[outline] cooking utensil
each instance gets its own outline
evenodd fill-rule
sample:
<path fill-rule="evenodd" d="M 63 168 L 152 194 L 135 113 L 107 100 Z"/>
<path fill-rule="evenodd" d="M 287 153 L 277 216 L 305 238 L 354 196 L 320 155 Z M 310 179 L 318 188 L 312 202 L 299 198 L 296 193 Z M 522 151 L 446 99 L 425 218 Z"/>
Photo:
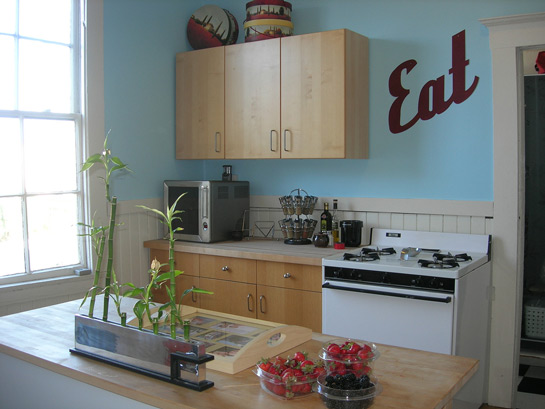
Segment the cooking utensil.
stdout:
<path fill-rule="evenodd" d="M 405 260 L 409 260 L 410 257 L 414 257 L 418 255 L 422 250 L 421 248 L 415 247 L 410 247 L 406 248 L 403 248 L 401 251 L 400 259 Z"/>

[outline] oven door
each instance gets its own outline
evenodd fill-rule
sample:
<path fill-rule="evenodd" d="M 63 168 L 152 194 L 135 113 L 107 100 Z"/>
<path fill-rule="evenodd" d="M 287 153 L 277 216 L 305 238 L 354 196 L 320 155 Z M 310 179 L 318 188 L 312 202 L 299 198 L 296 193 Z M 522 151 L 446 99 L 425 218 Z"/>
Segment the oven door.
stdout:
<path fill-rule="evenodd" d="M 326 334 L 364 340 L 372 342 L 448 354 L 453 354 L 453 335 L 455 326 L 454 307 L 454 295 L 450 294 L 427 291 L 333 281 L 323 283 L 322 294 L 322 332 Z"/>

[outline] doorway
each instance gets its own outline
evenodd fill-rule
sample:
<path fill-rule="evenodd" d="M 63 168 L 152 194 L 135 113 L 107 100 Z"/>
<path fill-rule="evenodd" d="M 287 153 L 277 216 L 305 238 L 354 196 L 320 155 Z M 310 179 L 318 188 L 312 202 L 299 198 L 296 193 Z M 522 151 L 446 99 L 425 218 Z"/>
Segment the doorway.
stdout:
<path fill-rule="evenodd" d="M 493 291 L 491 330 L 488 403 L 493 406 L 506 407 L 514 407 L 518 379 L 520 340 L 520 331 L 522 322 L 524 254 L 524 170 L 524 121 L 521 59 L 519 52 L 524 49 L 545 44 L 545 13 L 490 18 L 479 21 L 489 29 L 492 63 L 494 156 L 494 204 L 492 249 Z"/>

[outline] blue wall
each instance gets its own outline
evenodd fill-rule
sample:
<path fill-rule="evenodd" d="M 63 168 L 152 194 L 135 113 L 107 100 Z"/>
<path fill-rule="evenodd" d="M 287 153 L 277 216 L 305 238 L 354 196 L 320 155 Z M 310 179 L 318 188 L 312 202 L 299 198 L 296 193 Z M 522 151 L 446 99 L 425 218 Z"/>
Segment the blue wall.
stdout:
<path fill-rule="evenodd" d="M 231 164 L 240 180 L 249 180 L 253 195 L 283 195 L 299 187 L 316 196 L 392 198 L 418 198 L 485 201 L 493 201 L 493 152 L 491 62 L 488 31 L 478 20 L 484 18 L 545 11 L 544 0 L 410 0 L 344 0 L 340 1 L 314 0 L 294 0 L 292 17 L 297 35 L 346 27 L 370 38 L 370 158 L 366 160 L 291 160 L 175 161 L 175 53 L 192 50 L 187 40 L 186 25 L 191 14 L 202 5 L 215 4 L 228 10 L 237 18 L 241 31 L 237 42 L 245 42 L 242 29 L 247 2 L 238 0 L 194 1 L 170 0 L 104 0 L 105 107 L 106 130 L 111 130 L 110 141 L 111 150 L 127 163 L 134 172 L 113 181 L 113 190 L 120 200 L 160 197 L 162 179 L 220 179 L 223 164 Z M 407 131 L 397 134 L 390 133 L 387 114 L 394 99 L 388 91 L 388 77 L 398 65 L 412 58 L 418 62 L 410 73 L 403 76 L 403 86 L 412 91 L 403 106 L 403 121 L 409 120 L 416 113 L 418 96 L 424 83 L 444 75 L 446 84 L 445 99 L 451 95 L 451 37 L 462 30 L 466 31 L 466 57 L 470 62 L 466 69 L 466 85 L 470 86 L 475 76 L 480 78 L 475 92 L 462 104 L 453 104 L 445 112 L 426 121 L 419 121 Z"/>

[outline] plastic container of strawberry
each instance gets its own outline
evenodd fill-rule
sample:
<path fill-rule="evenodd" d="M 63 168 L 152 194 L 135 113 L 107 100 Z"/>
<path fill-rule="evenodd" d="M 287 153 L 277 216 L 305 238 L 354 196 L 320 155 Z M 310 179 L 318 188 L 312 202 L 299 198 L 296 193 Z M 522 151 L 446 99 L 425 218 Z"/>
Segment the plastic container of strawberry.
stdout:
<path fill-rule="evenodd" d="M 375 344 L 362 340 L 346 338 L 338 338 L 325 343 L 320 351 L 319 356 L 323 361 L 327 372 L 335 372 L 352 371 L 358 375 L 371 374 L 373 369 L 374 363 L 379 357 L 380 353 Z"/>
<path fill-rule="evenodd" d="M 263 359 L 257 364 L 253 372 L 259 377 L 261 388 L 268 393 L 276 397 L 284 399 L 292 399 L 306 396 L 312 393 L 317 380 L 318 376 L 325 373 L 324 364 L 322 360 L 316 357 L 309 356 L 305 355 L 304 361 L 297 361 L 290 357 L 283 358 L 279 357 Z M 303 362 L 307 369 L 301 368 Z"/>

